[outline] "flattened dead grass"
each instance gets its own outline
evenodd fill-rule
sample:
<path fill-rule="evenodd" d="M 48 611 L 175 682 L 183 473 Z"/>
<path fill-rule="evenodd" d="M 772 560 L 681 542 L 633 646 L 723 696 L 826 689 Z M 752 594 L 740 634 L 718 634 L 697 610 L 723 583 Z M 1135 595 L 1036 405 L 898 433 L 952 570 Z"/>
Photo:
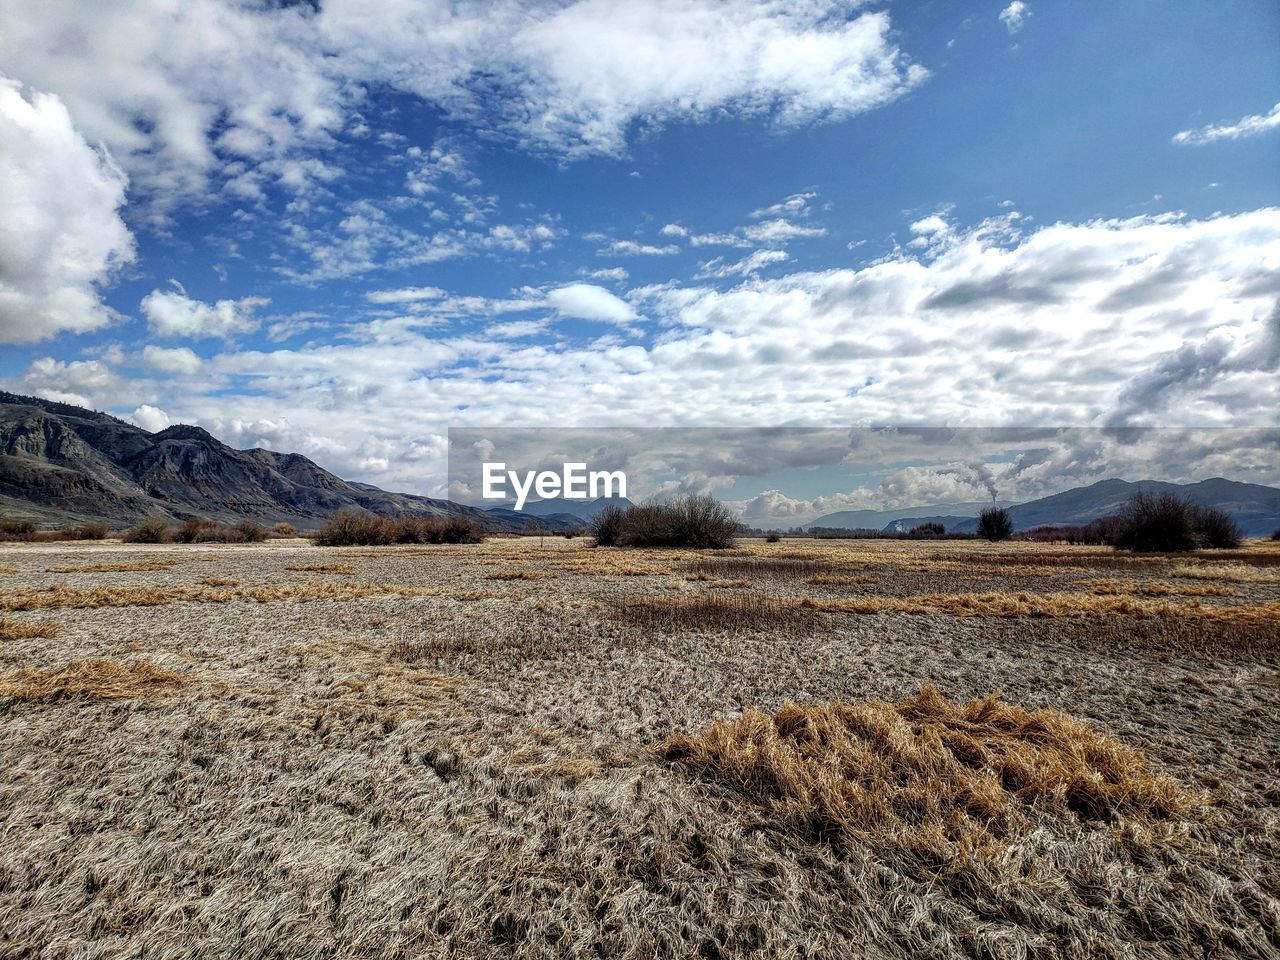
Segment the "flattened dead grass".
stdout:
<path fill-rule="evenodd" d="M 1085 588 L 1098 595 L 1220 597 L 1233 597 L 1238 595 L 1239 591 L 1231 587 L 1219 584 L 1179 584 L 1164 580 L 1141 580 L 1109 578 L 1088 581 L 1084 584 Z"/>
<path fill-rule="evenodd" d="M 519 570 L 496 571 L 486 575 L 484 579 L 490 580 L 507 581 L 552 579 L 556 577 L 554 573 L 543 571 Z"/>
<path fill-rule="evenodd" d="M 1280 573 L 1256 568 L 1242 563 L 1201 563 L 1180 564 L 1169 571 L 1169 576 L 1184 579 L 1219 581 L 1238 583 L 1271 583 L 1280 582 Z"/>
<path fill-rule="evenodd" d="M 614 608 L 619 618 L 640 627 L 670 631 L 683 630 L 740 630 L 782 626 L 813 629 L 819 620 L 816 607 L 788 599 L 759 594 L 720 594 L 689 597 L 671 596 L 629 598 L 623 600 Z"/>
<path fill-rule="evenodd" d="M 805 582 L 810 585 L 849 586 L 876 583 L 877 577 L 861 574 L 817 574 L 806 579 Z"/>
<path fill-rule="evenodd" d="M 441 596 L 462 599 L 479 599 L 489 596 L 475 591 L 462 592 L 388 584 L 312 583 L 253 586 L 212 587 L 208 586 L 124 587 L 107 587 L 76 589 L 59 586 L 0 594 L 0 609 L 17 611 L 42 609 L 158 606 L 181 602 L 224 603 L 247 601 L 263 603 L 286 602 L 339 601 L 393 596 L 404 597 Z"/>
<path fill-rule="evenodd" d="M 304 563 L 288 565 L 284 569 L 293 572 L 329 573 L 346 574 L 356 573 L 355 565 L 339 563 Z"/>
<path fill-rule="evenodd" d="M 929 686 L 898 705 L 877 701 L 804 706 L 788 703 L 772 715 L 749 709 L 734 721 L 716 721 L 703 735 L 671 737 L 659 753 L 736 790 L 789 828 L 836 845 L 860 843 L 926 870 L 947 870 L 980 858 L 996 862 L 1005 848 L 1046 814 L 1087 822 L 1127 819 L 1151 823 L 1199 816 L 1205 801 L 1173 780 L 1156 774 L 1139 753 L 1060 711 L 1025 709 L 990 697 L 958 706 Z"/>
<path fill-rule="evenodd" d="M 9 641 L 27 639 L 52 639 L 57 637 L 60 629 L 58 624 L 45 621 L 37 622 L 19 621 L 9 618 L 0 618 L 0 641 Z"/>
<path fill-rule="evenodd" d="M 108 700 L 167 695 L 187 682 L 187 678 L 145 661 L 123 664 L 111 658 L 73 659 L 62 667 L 47 670 L 24 668 L 0 677 L 0 695 L 20 700 L 39 700 L 83 697 L 99 700 Z"/>
<path fill-rule="evenodd" d="M 1216 620 L 1280 624 L 1280 603 L 1221 605 L 1207 604 L 1194 600 L 1182 604 L 1127 595 L 1105 595 L 1074 593 L 1005 593 L 989 592 L 918 595 L 903 597 L 874 596 L 862 598 L 808 599 L 800 602 L 828 611 L 860 614 L 889 613 L 927 614 L 936 613 L 964 617 L 1071 617 L 1087 615 L 1119 615 L 1136 618 L 1174 617 L 1203 620 Z"/>
<path fill-rule="evenodd" d="M 47 568 L 45 572 L 62 574 L 75 573 L 151 572 L 167 570 L 179 564 L 188 562 L 184 559 L 166 559 L 164 560 L 147 560 L 111 563 L 97 563 Z"/>

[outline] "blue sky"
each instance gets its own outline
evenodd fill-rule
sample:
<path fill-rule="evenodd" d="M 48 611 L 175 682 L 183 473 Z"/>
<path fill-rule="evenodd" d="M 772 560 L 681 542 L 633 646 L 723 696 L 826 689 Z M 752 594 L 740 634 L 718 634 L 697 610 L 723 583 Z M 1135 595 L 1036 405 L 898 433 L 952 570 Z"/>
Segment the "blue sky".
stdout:
<path fill-rule="evenodd" d="M 774 3 L 745 0 L 380 5 L 353 0 L 305 6 L 135 0 L 106 8 L 0 1 L 0 343 L 0 381 L 8 389 L 85 403 L 153 428 L 197 421 L 231 444 L 304 452 L 342 476 L 415 492 L 442 493 L 449 426 L 844 425 L 903 422 L 990 425 L 1277 427 L 1280 310 L 1280 10 L 1271 2 Z M 1169 478 L 1195 479 L 1196 464 L 1162 466 Z"/>

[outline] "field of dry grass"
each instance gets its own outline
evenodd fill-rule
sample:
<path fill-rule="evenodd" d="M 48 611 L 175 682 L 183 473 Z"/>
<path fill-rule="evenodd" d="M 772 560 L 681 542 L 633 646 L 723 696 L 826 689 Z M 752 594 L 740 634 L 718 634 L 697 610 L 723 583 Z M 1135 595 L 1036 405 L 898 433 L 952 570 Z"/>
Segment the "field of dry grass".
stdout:
<path fill-rule="evenodd" d="M 592 550 L 586 541 L 545 538 L 453 546 L 322 548 L 289 539 L 242 545 L 7 544 L 0 554 L 0 957 L 988 957 L 1278 957 L 1280 945 L 1280 543 L 1183 558 L 1120 555 L 1103 548 L 923 541 L 745 541 L 729 552 Z"/>

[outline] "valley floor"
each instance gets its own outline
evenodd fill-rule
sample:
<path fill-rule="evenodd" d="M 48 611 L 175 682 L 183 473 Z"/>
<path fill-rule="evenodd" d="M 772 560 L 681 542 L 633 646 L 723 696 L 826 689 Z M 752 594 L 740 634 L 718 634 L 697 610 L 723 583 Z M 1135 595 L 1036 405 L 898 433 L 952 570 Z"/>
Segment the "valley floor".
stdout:
<path fill-rule="evenodd" d="M 1133 558 L 1100 548 L 955 542 L 751 540 L 726 553 L 593 550 L 584 539 L 494 539 L 472 546 L 323 549 L 295 539 L 248 545 L 0 544 L 0 957 L 81 957 L 1276 957 L 1280 941 L 1280 543 L 1191 558 Z M 1007 704 L 1066 713 L 1106 736 L 1101 747 L 1055 713 L 1001 728 L 988 707 L 936 721 L 908 704 L 929 684 L 955 706 L 996 694 Z M 840 721 L 866 765 L 840 762 L 826 730 L 788 704 L 886 702 Z M 1035 759 L 1060 735 L 1084 779 Z M 991 771 L 1016 741 L 1027 771 Z M 748 710 L 773 740 L 733 725 Z M 716 746 L 700 764 L 680 742 Z M 959 744 L 983 743 L 978 761 Z"/>

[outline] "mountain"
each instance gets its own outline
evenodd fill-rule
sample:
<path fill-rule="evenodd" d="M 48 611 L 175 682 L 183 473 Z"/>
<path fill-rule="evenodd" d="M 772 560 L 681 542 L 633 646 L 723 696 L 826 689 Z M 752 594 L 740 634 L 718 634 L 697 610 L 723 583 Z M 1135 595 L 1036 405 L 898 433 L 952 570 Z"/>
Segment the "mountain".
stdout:
<path fill-rule="evenodd" d="M 984 508 L 992 504 L 988 501 L 915 506 L 892 510 L 870 510 L 842 511 L 821 516 L 807 524 L 807 528 L 818 527 L 842 529 L 884 530 L 895 521 L 907 519 L 926 518 L 936 515 L 973 518 Z"/>
<path fill-rule="evenodd" d="M 607 507 L 613 506 L 628 508 L 634 505 L 627 497 L 601 497 L 592 501 L 552 498 L 534 502 L 526 502 L 520 513 L 542 518 L 563 515 L 576 518 L 579 523 L 585 522 Z"/>
<path fill-rule="evenodd" d="M 907 532 L 917 526 L 927 523 L 934 523 L 941 524 L 947 532 L 959 529 L 966 524 L 973 524 L 975 518 L 971 516 L 941 515 L 910 517 L 892 521 L 883 528 L 883 532 Z"/>
<path fill-rule="evenodd" d="M 1214 478 L 1194 483 L 1180 484 L 1153 480 L 1129 481 L 1110 479 L 1035 500 L 1007 506 L 1017 531 L 1044 525 L 1082 525 L 1096 518 L 1119 513 L 1136 492 L 1173 492 L 1203 506 L 1215 506 L 1224 509 L 1236 519 L 1246 536 L 1267 536 L 1280 527 L 1280 489 L 1264 485 Z M 841 529 L 908 530 L 913 526 L 930 521 L 943 523 L 948 532 L 973 532 L 976 528 L 978 511 L 992 504 L 982 503 L 918 506 L 892 511 L 848 511 L 826 515 L 811 522 L 808 527 L 832 527 Z"/>
<path fill-rule="evenodd" d="M 339 508 L 353 506 L 393 515 L 467 514 L 494 531 L 516 531 L 529 526 L 530 518 L 512 511 L 487 511 L 438 499 L 384 491 L 371 485 L 348 483 L 301 455 L 259 449 L 237 450 L 223 443 L 198 426 L 176 425 L 153 434 L 109 415 L 69 405 L 0 391 L 0 516 L 56 526 L 95 519 L 122 526 L 154 513 L 178 520 L 194 516 L 231 520 L 248 517 L 267 523 L 283 521 L 312 527 Z M 544 517 L 540 523 L 555 530 L 577 525 L 575 518 Z"/>
<path fill-rule="evenodd" d="M 1080 525 L 1097 518 L 1120 512 L 1128 500 L 1137 492 L 1161 493 L 1169 492 L 1185 497 L 1198 505 L 1222 508 L 1233 516 L 1247 536 L 1266 536 L 1280 527 L 1280 488 L 1219 478 L 1214 478 L 1194 483 L 1180 484 L 1150 480 L 1130 482 L 1119 479 L 1111 479 L 1009 507 L 1017 531 L 1043 525 Z M 957 530 L 974 529 L 977 522 L 969 521 Z"/>

